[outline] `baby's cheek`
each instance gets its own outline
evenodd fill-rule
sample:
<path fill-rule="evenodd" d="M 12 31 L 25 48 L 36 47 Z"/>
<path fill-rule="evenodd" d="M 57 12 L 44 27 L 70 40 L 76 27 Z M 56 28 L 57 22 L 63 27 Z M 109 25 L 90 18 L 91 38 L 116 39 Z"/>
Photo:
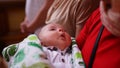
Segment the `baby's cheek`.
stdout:
<path fill-rule="evenodd" d="M 49 40 L 47 42 L 46 40 L 46 45 L 49 46 L 53 46 L 55 43 L 55 41 Z"/>
<path fill-rule="evenodd" d="M 71 38 L 68 38 L 67 43 L 67 45 L 70 45 L 72 41 Z"/>

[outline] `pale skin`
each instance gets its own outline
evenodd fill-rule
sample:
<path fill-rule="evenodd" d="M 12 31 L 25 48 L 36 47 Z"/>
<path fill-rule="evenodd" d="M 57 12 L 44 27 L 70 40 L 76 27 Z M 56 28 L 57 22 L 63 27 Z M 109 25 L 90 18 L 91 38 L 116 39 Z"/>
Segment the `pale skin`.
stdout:
<path fill-rule="evenodd" d="M 120 36 L 120 6 L 119 8 L 120 4 L 120 0 L 103 0 L 100 2 L 100 5 L 101 15 L 102 13 L 101 17 L 102 23 L 108 30 L 109 31 L 114 35 L 116 36 Z M 111 15 L 111 13 L 112 13 L 112 14 Z M 113 17 L 113 15 L 114 15 L 114 16 Z M 109 24 L 109 25 L 108 26 L 108 24 Z"/>
<path fill-rule="evenodd" d="M 53 24 L 49 24 L 43 27 L 40 32 L 38 36 L 41 42 L 41 44 L 47 47 L 49 46 L 53 46 L 63 51 L 65 48 L 69 47 L 71 43 L 71 39 L 70 35 L 66 32 L 62 26 L 58 24 L 52 23 Z"/>

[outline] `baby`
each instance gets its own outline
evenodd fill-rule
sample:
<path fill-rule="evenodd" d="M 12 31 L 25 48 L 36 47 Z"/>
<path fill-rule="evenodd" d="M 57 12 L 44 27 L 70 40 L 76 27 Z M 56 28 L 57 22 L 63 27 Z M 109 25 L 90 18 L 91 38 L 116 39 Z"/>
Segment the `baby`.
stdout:
<path fill-rule="evenodd" d="M 50 24 L 43 27 L 40 32 L 38 36 L 41 42 L 41 44 L 47 47 L 51 46 L 51 45 L 61 50 L 62 51 L 66 50 L 64 49 L 70 46 L 72 41 L 70 36 L 64 29 L 61 25 L 53 23 L 54 24 Z"/>
<path fill-rule="evenodd" d="M 81 61 L 77 60 L 80 62 L 76 63 L 74 63 L 74 64 L 72 63 L 76 60 L 72 60 L 74 59 L 73 56 L 73 52 L 76 52 L 72 50 L 74 50 L 74 48 L 77 52 L 77 49 L 79 54 L 80 51 L 75 47 L 77 47 L 75 40 L 72 40 L 70 36 L 61 25 L 53 23 L 51 24 L 49 24 L 43 27 L 40 31 L 38 35 L 39 39 L 40 39 L 41 45 L 45 46 L 43 48 L 45 52 L 47 55 L 47 57 L 53 65 L 54 66 L 56 67 L 54 68 L 72 68 L 72 67 L 76 68 L 74 67 L 79 68 L 84 68 L 83 61 L 81 57 L 80 60 Z"/>
<path fill-rule="evenodd" d="M 37 35 L 33 34 L 30 35 L 21 42 L 14 44 L 7 46 L 9 47 L 4 48 L 3 52 L 3 56 L 6 60 L 8 63 L 8 67 L 11 68 L 85 68 L 85 66 L 82 57 L 81 53 L 74 39 L 70 37 L 70 35 L 66 32 L 62 26 L 58 24 L 53 23 L 51 24 L 50 24 L 43 26 L 40 30 Z"/>

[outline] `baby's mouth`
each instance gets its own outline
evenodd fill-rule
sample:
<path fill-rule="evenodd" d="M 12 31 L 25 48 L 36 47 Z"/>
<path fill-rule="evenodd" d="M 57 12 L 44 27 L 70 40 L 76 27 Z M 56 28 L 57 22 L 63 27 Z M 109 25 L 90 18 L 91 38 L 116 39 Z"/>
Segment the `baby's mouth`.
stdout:
<path fill-rule="evenodd" d="M 65 33 L 62 33 L 60 36 L 62 40 L 65 40 Z"/>

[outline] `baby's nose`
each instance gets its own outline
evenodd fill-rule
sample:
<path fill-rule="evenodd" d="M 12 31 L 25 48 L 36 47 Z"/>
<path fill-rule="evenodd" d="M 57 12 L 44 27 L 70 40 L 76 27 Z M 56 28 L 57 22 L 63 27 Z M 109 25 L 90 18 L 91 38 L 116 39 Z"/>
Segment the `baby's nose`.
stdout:
<path fill-rule="evenodd" d="M 60 28 L 59 27 L 59 32 L 64 32 L 64 29 Z"/>

